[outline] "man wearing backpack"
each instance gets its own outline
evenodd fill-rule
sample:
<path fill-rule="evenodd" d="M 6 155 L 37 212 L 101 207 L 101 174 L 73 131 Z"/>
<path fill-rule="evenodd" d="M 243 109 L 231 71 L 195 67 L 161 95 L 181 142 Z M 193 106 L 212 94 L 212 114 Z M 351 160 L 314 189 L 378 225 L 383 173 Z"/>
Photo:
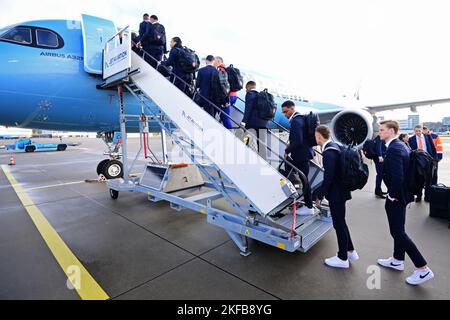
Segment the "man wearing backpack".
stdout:
<path fill-rule="evenodd" d="M 319 126 L 316 130 L 316 139 L 319 146 L 321 146 L 323 155 L 324 179 L 321 186 L 318 191 L 317 198 L 317 206 L 320 207 L 320 203 L 325 197 L 329 202 L 330 209 L 333 220 L 333 225 L 336 231 L 339 249 L 337 256 L 325 260 L 325 264 L 331 267 L 336 268 L 348 269 L 350 265 L 349 261 L 356 262 L 359 258 L 358 253 L 355 251 L 347 224 L 345 219 L 346 211 L 346 202 L 352 199 L 351 192 L 347 190 L 342 184 L 342 180 L 340 176 L 341 158 L 339 145 L 331 141 L 331 132 L 329 128 L 325 126 Z"/>
<path fill-rule="evenodd" d="M 436 148 L 430 136 L 423 134 L 423 125 L 419 125 L 415 127 L 415 135 L 410 138 L 409 142 L 410 146 L 413 151 L 417 150 L 421 150 L 427 152 L 432 158 L 437 160 L 437 153 Z M 429 195 L 431 186 L 427 185 L 425 189 L 425 201 L 429 203 Z M 416 199 L 416 203 L 420 203 L 422 200 L 422 193 L 418 194 Z M 436 180 L 432 176 L 432 181 Z"/>
<path fill-rule="evenodd" d="M 249 81 L 246 85 L 245 110 L 243 119 L 241 125 L 243 127 L 257 137 L 257 148 L 258 152 L 263 159 L 267 159 L 267 152 L 265 147 L 261 147 L 259 142 L 263 140 L 264 144 L 267 140 L 268 120 L 263 119 L 259 116 L 257 108 L 258 97 L 259 93 L 256 89 L 256 83 L 253 81 Z M 250 143 L 251 138 L 247 141 Z"/>
<path fill-rule="evenodd" d="M 165 67 L 172 67 L 172 72 L 170 77 L 170 81 L 182 91 L 187 94 L 188 89 L 188 85 L 191 85 L 193 80 L 192 71 L 195 68 L 193 58 L 188 59 L 186 58 L 187 52 L 185 52 L 186 48 L 183 48 L 182 41 L 179 37 L 175 37 L 171 39 L 170 45 L 171 49 L 168 60 L 162 62 L 161 65 Z M 191 63 L 190 69 L 185 66 L 190 63 Z"/>
<path fill-rule="evenodd" d="M 308 180 L 310 168 L 310 162 L 314 157 L 314 152 L 312 147 L 307 144 L 305 135 L 306 127 L 306 122 L 304 117 L 298 112 L 296 112 L 294 101 L 285 101 L 282 106 L 282 111 L 291 124 L 289 143 L 285 151 L 285 159 L 287 160 L 292 159 L 293 165 L 301 171 Z M 313 212 L 312 196 L 310 192 L 305 192 L 305 201 L 308 208 L 304 209 L 304 214 L 312 214 Z"/>
<path fill-rule="evenodd" d="M 405 267 L 405 253 L 409 256 L 415 265 L 416 269 L 412 276 L 406 279 L 406 282 L 411 285 L 420 285 L 434 278 L 434 274 L 428 266 L 426 261 L 413 242 L 408 236 L 405 231 L 406 209 L 407 205 L 415 200 L 410 191 L 408 183 L 410 160 L 410 151 L 404 143 L 397 139 L 400 126 L 399 122 L 389 120 L 380 123 L 380 138 L 386 142 L 387 151 L 384 166 L 384 181 L 388 189 L 388 198 L 386 201 L 386 210 L 391 234 L 394 240 L 394 254 L 392 258 L 378 260 L 378 264 L 384 267 L 400 271 L 404 271 Z"/>
<path fill-rule="evenodd" d="M 243 89 L 244 81 L 239 69 L 235 68 L 233 64 L 231 64 L 226 70 L 228 74 L 228 76 L 230 87 L 230 106 L 234 106 L 238 99 L 238 92 Z"/>
<path fill-rule="evenodd" d="M 218 71 L 219 76 L 219 80 L 223 93 L 226 94 L 225 98 L 223 102 L 219 107 L 221 107 L 223 112 L 220 114 L 220 118 L 224 126 L 229 130 L 233 128 L 232 122 L 229 116 L 231 115 L 230 98 L 229 100 L 230 89 L 230 85 L 227 70 L 224 63 L 223 58 L 216 55 L 214 64 Z"/>
<path fill-rule="evenodd" d="M 148 37 L 149 43 L 148 52 L 156 61 L 161 62 L 164 54 L 167 53 L 167 47 L 166 34 L 165 27 L 159 23 L 157 15 L 153 15 L 149 17 L 152 24 L 152 28 L 149 32 Z M 153 63 L 154 67 L 158 63 Z"/>

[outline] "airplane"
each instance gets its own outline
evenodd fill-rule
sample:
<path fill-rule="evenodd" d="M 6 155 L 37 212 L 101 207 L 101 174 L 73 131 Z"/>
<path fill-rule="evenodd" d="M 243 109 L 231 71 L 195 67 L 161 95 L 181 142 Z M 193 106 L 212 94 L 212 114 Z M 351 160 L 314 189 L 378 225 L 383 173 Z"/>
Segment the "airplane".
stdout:
<path fill-rule="evenodd" d="M 112 21 L 82 14 L 82 21 L 62 20 L 43 20 L 18 23 L 0 29 L 0 125 L 11 127 L 61 131 L 96 132 L 109 144 L 115 132 L 120 131 L 117 90 L 102 89 L 98 86 L 103 82 L 102 71 L 102 52 L 94 49 L 92 43 L 96 41 L 102 44 L 103 49 L 106 40 L 119 31 Z M 274 93 L 278 108 L 272 128 L 284 127 L 289 129 L 289 122 L 281 112 L 281 104 L 287 99 L 293 100 L 300 112 L 318 112 L 322 123 L 331 125 L 334 140 L 342 144 L 351 144 L 360 147 L 378 131 L 376 113 L 396 109 L 409 108 L 414 111 L 417 107 L 450 102 L 450 98 L 415 102 L 376 106 L 348 107 L 333 104 L 310 101 L 295 94 L 287 94 L 269 89 Z M 130 114 L 141 114 L 141 105 L 130 93 L 124 92 L 125 111 Z M 97 173 L 108 171 L 108 166 L 117 165 L 117 161 L 103 160 L 97 169 Z M 150 132 L 160 132 L 160 128 L 155 120 L 150 125 Z M 250 73 L 244 71 L 247 80 L 258 80 Z M 242 113 L 245 104 L 241 101 L 235 105 Z M 128 132 L 138 132 L 138 125 L 127 128 Z M 158 108 L 154 104 L 153 111 L 158 113 Z M 111 170 L 119 175 L 122 170 Z"/>

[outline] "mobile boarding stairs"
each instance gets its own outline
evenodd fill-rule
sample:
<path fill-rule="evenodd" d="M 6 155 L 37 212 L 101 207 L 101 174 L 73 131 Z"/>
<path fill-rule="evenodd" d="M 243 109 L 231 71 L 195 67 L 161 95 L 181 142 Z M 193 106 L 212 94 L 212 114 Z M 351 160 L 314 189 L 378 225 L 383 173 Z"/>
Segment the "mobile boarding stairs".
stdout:
<path fill-rule="evenodd" d="M 111 64 L 104 64 L 104 87 L 119 87 L 124 179 L 107 181 L 111 196 L 116 200 L 121 192 L 142 192 L 153 202 L 167 201 L 177 211 L 189 209 L 206 215 L 209 223 L 226 231 L 244 256 L 250 255 L 248 239 L 256 240 L 289 252 L 307 252 L 333 227 L 328 209 L 316 210 L 314 216 L 298 216 L 294 209 L 301 205 L 302 189 L 308 187 L 307 182 L 295 187 L 278 169 L 284 161 L 283 156 L 286 143 L 270 130 L 266 141 L 259 140 L 249 132 L 245 132 L 246 141 L 252 139 L 268 152 L 264 160 L 258 152 L 247 146 L 237 132 L 242 132 L 242 128 L 233 131 L 225 129 L 222 124 L 212 117 L 131 49 L 131 41 L 126 28 L 109 40 L 104 51 L 104 61 L 112 62 L 124 57 L 123 67 L 110 70 Z M 146 167 L 140 178 L 130 178 L 127 156 L 126 122 L 131 118 L 135 121 L 140 116 L 140 133 L 144 149 L 148 147 L 148 120 L 157 121 L 161 128 L 162 136 L 168 136 L 184 153 L 191 163 L 167 163 L 164 146 L 162 160 L 153 159 Z M 141 102 L 142 115 L 125 115 L 123 94 L 128 92 Z M 310 185 L 312 190 L 316 190 L 323 180 L 323 172 L 319 166 L 311 161 Z M 217 208 L 214 202 L 224 198 L 233 209 L 224 211 Z M 234 123 L 240 124 L 239 120 L 232 119 Z M 303 177 L 300 171 L 292 166 Z M 220 107 L 214 106 L 220 112 Z"/>

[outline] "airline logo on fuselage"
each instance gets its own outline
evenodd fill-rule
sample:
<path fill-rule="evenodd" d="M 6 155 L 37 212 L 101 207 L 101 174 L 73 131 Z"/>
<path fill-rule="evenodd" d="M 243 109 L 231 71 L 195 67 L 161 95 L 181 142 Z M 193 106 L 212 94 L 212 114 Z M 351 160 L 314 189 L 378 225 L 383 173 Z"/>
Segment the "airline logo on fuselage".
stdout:
<path fill-rule="evenodd" d="M 109 68 L 120 62 L 124 60 L 128 57 L 128 51 L 124 50 L 126 51 L 124 51 L 113 57 L 109 61 L 105 61 L 105 67 L 108 68 Z"/>

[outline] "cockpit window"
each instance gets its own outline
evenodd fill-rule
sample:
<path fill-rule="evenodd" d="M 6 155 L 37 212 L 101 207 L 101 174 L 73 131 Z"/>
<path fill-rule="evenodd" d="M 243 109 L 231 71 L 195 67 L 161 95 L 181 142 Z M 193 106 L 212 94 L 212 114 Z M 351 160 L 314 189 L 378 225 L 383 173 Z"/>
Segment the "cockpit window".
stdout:
<path fill-rule="evenodd" d="M 58 47 L 58 39 L 57 35 L 53 32 L 48 30 L 44 30 L 38 29 L 36 31 L 37 45 L 40 46 L 44 46 L 54 48 Z"/>
<path fill-rule="evenodd" d="M 4 29 L 0 30 L 0 41 L 12 43 L 23 46 L 53 50 L 60 49 L 64 47 L 64 41 L 62 37 L 56 32 L 52 30 L 46 28 L 34 26 L 25 26 L 21 25 L 11 28 L 11 27 Z"/>
<path fill-rule="evenodd" d="M 4 40 L 13 42 L 21 44 L 31 44 L 32 42 L 32 37 L 31 30 L 30 28 L 22 27 L 17 27 L 1 35 L 1 39 Z"/>

